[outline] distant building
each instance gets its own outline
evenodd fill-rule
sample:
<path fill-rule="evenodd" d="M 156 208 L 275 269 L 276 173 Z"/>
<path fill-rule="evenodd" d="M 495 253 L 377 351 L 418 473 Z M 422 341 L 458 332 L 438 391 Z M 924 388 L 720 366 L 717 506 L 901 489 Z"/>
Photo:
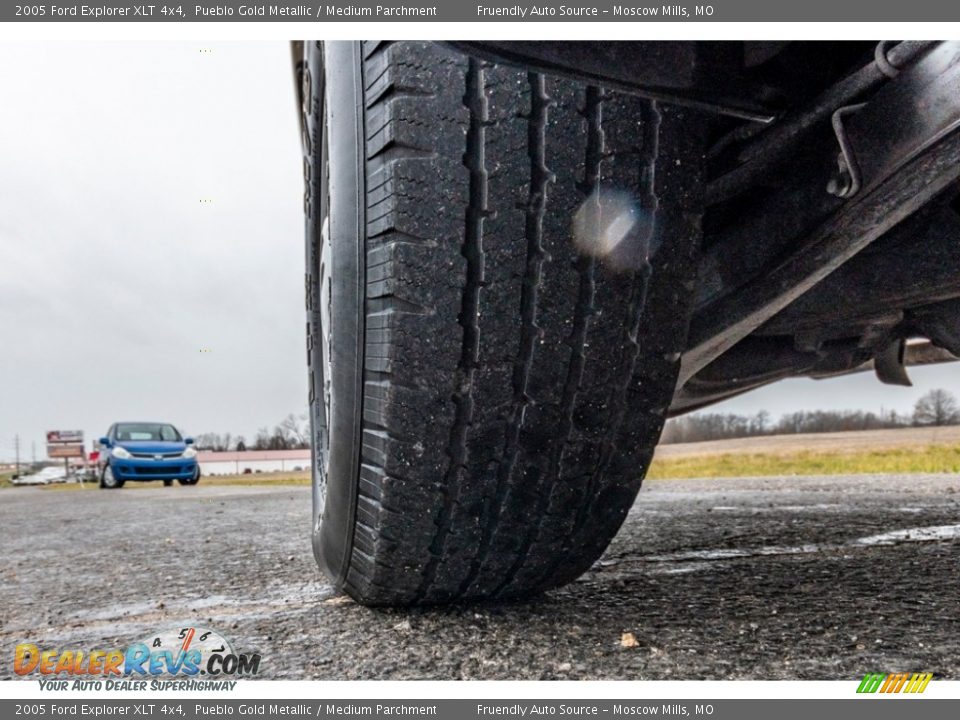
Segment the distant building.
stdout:
<path fill-rule="evenodd" d="M 261 472 L 281 472 L 303 470 L 309 470 L 311 465 L 311 452 L 308 448 L 295 450 L 233 451 L 224 452 L 210 451 L 200 451 L 198 457 L 203 475 L 229 475 Z"/>

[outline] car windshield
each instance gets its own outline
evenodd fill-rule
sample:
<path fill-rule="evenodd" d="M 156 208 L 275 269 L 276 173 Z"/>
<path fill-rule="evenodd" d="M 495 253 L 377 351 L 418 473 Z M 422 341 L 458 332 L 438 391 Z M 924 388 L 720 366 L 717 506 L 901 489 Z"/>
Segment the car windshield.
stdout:
<path fill-rule="evenodd" d="M 166 424 L 139 423 L 126 423 L 117 425 L 115 438 L 119 441 L 181 441 L 181 436 L 173 425 Z"/>

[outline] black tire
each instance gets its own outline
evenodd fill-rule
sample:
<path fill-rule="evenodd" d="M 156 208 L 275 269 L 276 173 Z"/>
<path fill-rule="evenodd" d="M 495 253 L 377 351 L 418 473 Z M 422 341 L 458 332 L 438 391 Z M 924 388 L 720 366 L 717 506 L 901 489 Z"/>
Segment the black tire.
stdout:
<path fill-rule="evenodd" d="M 692 113 L 566 80 L 480 62 L 433 43 L 308 43 L 302 72 L 306 167 L 308 357 L 314 454 L 314 551 L 337 586 L 365 604 L 408 604 L 522 595 L 559 586 L 582 574 L 602 553 L 631 508 L 662 428 L 686 335 L 701 216 L 702 120 Z M 597 191 L 608 187 L 628 191 L 639 209 L 627 240 L 604 258 L 578 255 L 569 232 L 574 215 L 595 232 L 601 214 Z M 657 250 L 647 264 L 645 247 Z"/>
<path fill-rule="evenodd" d="M 193 486 L 198 484 L 200 480 L 201 474 L 200 468 L 198 466 L 192 479 L 178 479 L 179 484 L 183 486 Z"/>
<path fill-rule="evenodd" d="M 163 483 L 164 487 L 172 487 L 173 483 L 173 482 L 172 478 L 171 480 L 163 480 Z"/>
<path fill-rule="evenodd" d="M 100 487 L 103 489 L 121 489 L 124 485 L 125 481 L 115 477 L 109 464 L 106 464 L 101 472 L 100 479 Z"/>

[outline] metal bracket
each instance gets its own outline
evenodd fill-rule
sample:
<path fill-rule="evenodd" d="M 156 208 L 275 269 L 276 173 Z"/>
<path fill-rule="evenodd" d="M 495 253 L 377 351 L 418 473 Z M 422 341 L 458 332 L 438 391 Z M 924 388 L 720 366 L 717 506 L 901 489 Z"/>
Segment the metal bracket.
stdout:
<path fill-rule="evenodd" d="M 890 49 L 897 44 L 891 41 L 881 41 L 875 46 L 874 57 L 875 63 L 882 73 L 887 77 L 892 79 L 898 76 L 900 71 L 899 67 L 891 62 L 889 55 Z"/>
<path fill-rule="evenodd" d="M 838 158 L 838 175 L 827 183 L 827 193 L 845 199 L 851 198 L 859 192 L 862 182 L 862 175 L 843 123 L 843 118 L 864 108 L 867 103 L 861 103 L 838 108 L 832 115 L 831 122 L 841 152 Z M 878 68 L 887 78 L 894 79 L 900 74 L 900 69 L 890 61 L 889 51 L 894 42 L 882 41 L 875 46 L 874 61 Z"/>
<path fill-rule="evenodd" d="M 827 187 L 827 192 L 834 196 L 846 199 L 855 196 L 860 190 L 862 181 L 858 162 L 852 148 L 843 123 L 843 118 L 864 108 L 867 103 L 860 103 L 839 108 L 833 113 L 831 121 L 839 147 L 841 151 L 838 157 L 838 175 L 829 181 Z"/>

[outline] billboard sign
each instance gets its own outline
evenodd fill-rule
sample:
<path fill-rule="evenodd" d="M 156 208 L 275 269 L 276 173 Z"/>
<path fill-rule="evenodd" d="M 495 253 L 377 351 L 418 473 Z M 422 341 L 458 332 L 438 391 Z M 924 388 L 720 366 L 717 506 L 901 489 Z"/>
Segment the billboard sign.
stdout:
<path fill-rule="evenodd" d="M 82 430 L 74 430 L 72 431 L 48 431 L 46 434 L 48 444 L 68 443 L 77 444 L 82 444 L 84 439 Z"/>
<path fill-rule="evenodd" d="M 84 449 L 82 445 L 75 445 L 60 444 L 56 445 L 48 445 L 47 450 L 48 457 L 52 459 L 57 458 L 76 458 L 74 457 L 85 458 Z"/>

